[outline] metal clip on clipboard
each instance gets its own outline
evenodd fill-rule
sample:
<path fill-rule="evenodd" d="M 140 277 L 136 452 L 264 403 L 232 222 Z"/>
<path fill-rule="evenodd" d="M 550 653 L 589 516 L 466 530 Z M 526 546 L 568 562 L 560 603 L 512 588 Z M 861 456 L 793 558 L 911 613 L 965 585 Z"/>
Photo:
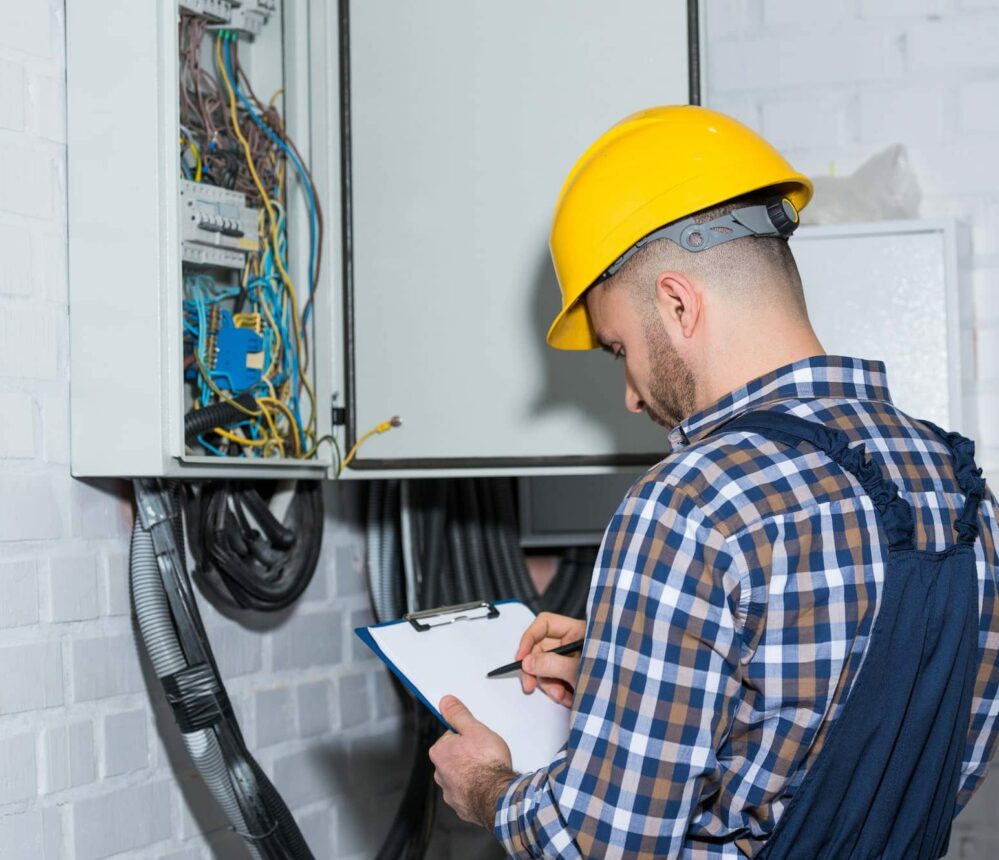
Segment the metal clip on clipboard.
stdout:
<path fill-rule="evenodd" d="M 439 607 L 407 614 L 403 616 L 417 631 L 424 632 L 433 628 L 463 620 L 474 620 L 482 618 L 494 618 L 499 616 L 499 610 L 489 601 L 475 601 L 468 603 Z"/>

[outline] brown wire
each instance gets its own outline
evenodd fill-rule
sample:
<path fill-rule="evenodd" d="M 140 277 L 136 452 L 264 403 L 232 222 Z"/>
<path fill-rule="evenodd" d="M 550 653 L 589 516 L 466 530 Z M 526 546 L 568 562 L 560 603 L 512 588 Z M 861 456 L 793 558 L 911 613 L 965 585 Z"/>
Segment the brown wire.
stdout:
<path fill-rule="evenodd" d="M 234 71 L 252 103 L 257 107 L 258 112 L 278 138 L 282 140 L 294 154 L 303 168 L 308 182 L 311 188 L 317 216 L 317 238 L 316 259 L 314 271 L 309 273 L 311 287 L 308 298 L 302 309 L 303 318 L 311 306 L 319 286 L 319 275 L 321 268 L 323 251 L 324 221 L 317 188 L 306 160 L 302 156 L 294 141 L 287 132 L 280 114 L 276 108 L 265 105 L 256 95 L 246 73 L 239 61 L 238 52 L 233 51 Z M 306 352 L 309 353 L 308 340 L 308 331 L 304 333 L 306 340 Z"/>

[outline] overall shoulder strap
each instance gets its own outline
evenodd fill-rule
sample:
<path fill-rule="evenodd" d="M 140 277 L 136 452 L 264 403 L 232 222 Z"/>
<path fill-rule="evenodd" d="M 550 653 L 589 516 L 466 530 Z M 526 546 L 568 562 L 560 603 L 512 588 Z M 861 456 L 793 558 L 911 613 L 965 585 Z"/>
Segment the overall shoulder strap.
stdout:
<path fill-rule="evenodd" d="M 987 490 L 986 482 L 982 474 L 982 469 L 977 466 L 975 460 L 975 442 L 958 433 L 945 431 L 933 423 L 925 420 L 920 422 L 935 433 L 950 450 L 954 463 L 955 475 L 959 486 L 966 497 L 962 512 L 955 521 L 954 526 L 959 542 L 973 545 L 979 534 L 978 517 L 979 505 L 984 498 Z"/>
<path fill-rule="evenodd" d="M 767 410 L 744 413 L 717 428 L 711 435 L 733 432 L 751 432 L 796 449 L 806 443 L 822 451 L 834 462 L 855 477 L 872 500 L 885 528 L 890 548 L 894 550 L 913 548 L 914 543 L 914 524 L 912 512 L 908 502 L 899 495 L 897 485 L 883 475 L 881 468 L 867 453 L 862 442 L 850 448 L 848 436 L 838 428 L 830 427 L 789 414 Z"/>

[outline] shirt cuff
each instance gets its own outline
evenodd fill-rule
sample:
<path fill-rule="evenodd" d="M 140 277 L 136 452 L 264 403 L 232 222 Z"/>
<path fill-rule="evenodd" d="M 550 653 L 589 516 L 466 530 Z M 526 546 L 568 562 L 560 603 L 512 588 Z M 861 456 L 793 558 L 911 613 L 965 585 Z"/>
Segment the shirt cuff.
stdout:
<path fill-rule="evenodd" d="M 509 857 L 519 860 L 533 860 L 541 855 L 534 850 L 530 844 L 530 833 L 525 830 L 522 823 L 528 818 L 523 814 L 531 801 L 530 797 L 533 781 L 545 779 L 546 772 L 542 771 L 522 775 L 514 779 L 497 801 L 494 820 L 494 834 L 503 846 Z"/>

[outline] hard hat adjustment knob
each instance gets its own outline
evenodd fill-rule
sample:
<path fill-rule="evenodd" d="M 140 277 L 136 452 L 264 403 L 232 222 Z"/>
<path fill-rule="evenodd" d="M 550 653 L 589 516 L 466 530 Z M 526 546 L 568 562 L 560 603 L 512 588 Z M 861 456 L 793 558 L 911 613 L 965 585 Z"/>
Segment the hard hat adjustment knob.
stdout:
<path fill-rule="evenodd" d="M 793 204 L 786 198 L 780 198 L 772 201 L 767 205 L 767 213 L 775 229 L 781 237 L 786 239 L 792 235 L 799 223 L 798 213 Z"/>

